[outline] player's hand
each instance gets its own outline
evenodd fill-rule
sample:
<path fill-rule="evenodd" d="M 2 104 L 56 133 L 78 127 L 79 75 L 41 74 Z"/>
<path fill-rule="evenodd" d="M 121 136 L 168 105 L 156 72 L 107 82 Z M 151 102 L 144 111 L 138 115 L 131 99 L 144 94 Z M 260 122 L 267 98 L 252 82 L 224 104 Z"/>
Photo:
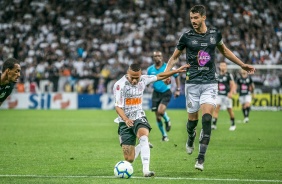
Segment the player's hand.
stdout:
<path fill-rule="evenodd" d="M 127 126 L 128 127 L 132 127 L 134 123 L 134 121 L 130 119 L 126 119 L 128 120 L 125 120 L 125 122 Z"/>
<path fill-rule="evenodd" d="M 163 80 L 163 82 L 167 85 L 171 84 L 171 78 L 169 77 Z"/>
<path fill-rule="evenodd" d="M 190 64 L 186 64 L 182 66 L 177 69 L 176 69 L 178 73 L 185 72 L 186 72 L 186 69 L 190 67 Z"/>
<path fill-rule="evenodd" d="M 249 75 L 250 74 L 254 74 L 255 70 L 255 69 L 252 65 L 244 64 L 241 68 L 247 71 Z"/>
<path fill-rule="evenodd" d="M 177 89 L 174 93 L 174 97 L 176 98 L 180 96 L 180 91 L 178 90 Z"/>

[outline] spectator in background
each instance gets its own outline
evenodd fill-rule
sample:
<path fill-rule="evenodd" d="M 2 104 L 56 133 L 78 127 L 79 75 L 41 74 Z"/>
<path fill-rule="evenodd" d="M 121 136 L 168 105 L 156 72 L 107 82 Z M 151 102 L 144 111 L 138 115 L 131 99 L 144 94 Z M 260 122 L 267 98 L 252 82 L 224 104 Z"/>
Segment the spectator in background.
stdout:
<path fill-rule="evenodd" d="M 20 0 L 12 1 L 2 0 L 0 4 L 0 60 L 10 57 L 14 57 L 24 61 L 22 65 L 27 67 L 21 70 L 29 70 L 28 64 L 35 67 L 43 60 L 50 64 L 54 62 L 60 72 L 64 64 L 71 65 L 71 61 L 82 57 L 84 62 L 89 58 L 100 64 L 100 68 L 112 62 L 112 58 L 118 57 L 119 65 L 125 70 L 124 64 L 131 64 L 137 56 L 142 56 L 142 70 L 146 70 L 148 66 L 152 64 L 152 60 L 149 56 L 151 50 L 158 49 L 164 53 L 173 52 L 178 37 L 192 25 L 185 19 L 186 13 L 196 1 L 148 1 L 144 0 L 132 1 L 66 1 L 26 1 Z M 233 50 L 236 55 L 248 63 L 257 64 L 264 64 L 256 58 L 261 58 L 260 54 L 261 50 L 268 50 L 269 60 L 272 64 L 271 52 L 277 47 L 277 53 L 281 55 L 282 47 L 281 14 L 278 7 L 281 7 L 281 1 L 271 1 L 267 0 L 253 1 L 237 0 L 236 3 L 227 0 L 217 1 L 201 0 L 213 10 L 208 13 L 207 24 L 221 28 L 225 44 Z M 63 91 L 63 87 L 66 82 L 60 76 L 58 91 Z M 218 54 L 216 61 L 221 61 L 222 57 Z M 24 77 L 24 82 L 28 82 L 30 78 Z M 259 54 L 249 54 L 253 50 Z M 181 76 L 181 81 L 186 78 Z M 153 9 L 149 7 L 158 7 Z"/>

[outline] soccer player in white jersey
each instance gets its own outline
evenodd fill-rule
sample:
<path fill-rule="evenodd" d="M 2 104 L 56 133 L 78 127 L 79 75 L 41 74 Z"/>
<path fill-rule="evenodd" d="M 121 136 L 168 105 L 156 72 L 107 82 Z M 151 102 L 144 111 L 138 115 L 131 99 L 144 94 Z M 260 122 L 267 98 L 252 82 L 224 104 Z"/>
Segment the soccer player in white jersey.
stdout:
<path fill-rule="evenodd" d="M 115 108 L 118 115 L 118 119 L 119 125 L 118 131 L 120 142 L 121 147 L 122 145 L 123 154 L 126 161 L 133 162 L 135 158 L 135 152 L 139 152 L 139 150 L 135 151 L 136 137 L 139 141 L 139 146 L 141 158 L 143 166 L 143 175 L 146 177 L 151 177 L 155 175 L 154 172 L 149 170 L 150 158 L 150 151 L 148 139 L 149 134 L 151 127 L 142 108 L 142 102 L 143 92 L 147 85 L 158 80 L 162 80 L 173 75 L 174 74 L 187 71 L 186 70 L 189 66 L 188 64 L 181 67 L 175 70 L 161 73 L 157 75 L 141 75 L 141 68 L 139 63 L 134 63 L 130 65 L 126 75 L 125 75 L 119 80 L 115 83 L 113 89 L 115 100 Z"/>
<path fill-rule="evenodd" d="M 194 150 L 194 142 L 196 135 L 196 129 L 199 117 L 199 111 L 202 110 L 202 130 L 199 137 L 199 151 L 195 167 L 195 168 L 203 172 L 206 152 L 210 141 L 211 131 L 211 124 L 213 111 L 216 106 L 216 99 L 218 88 L 216 77 L 215 61 L 216 57 L 215 50 L 218 49 L 225 57 L 251 74 L 256 70 L 253 66 L 246 64 L 234 55 L 225 45 L 223 41 L 221 32 L 217 29 L 212 27 L 208 27 L 205 22 L 206 18 L 206 10 L 204 5 L 195 5 L 190 9 L 189 16 L 193 29 L 189 30 L 181 35 L 175 50 L 168 62 L 167 67 L 165 71 L 170 71 L 174 64 L 178 62 L 179 57 L 184 50 L 186 53 L 186 63 L 191 65 L 186 73 L 186 77 L 185 92 L 188 115 L 188 121 L 186 125 L 187 128 L 188 138 L 186 145 L 186 150 L 188 154 L 192 154 Z"/>

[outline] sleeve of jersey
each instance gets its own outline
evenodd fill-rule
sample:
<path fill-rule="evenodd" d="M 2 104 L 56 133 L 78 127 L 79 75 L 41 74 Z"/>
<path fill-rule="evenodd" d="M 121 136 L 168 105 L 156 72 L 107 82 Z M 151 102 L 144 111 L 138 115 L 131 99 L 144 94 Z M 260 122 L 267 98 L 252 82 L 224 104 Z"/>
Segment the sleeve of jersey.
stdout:
<path fill-rule="evenodd" d="M 150 66 L 147 70 L 147 75 L 150 75 Z"/>
<path fill-rule="evenodd" d="M 222 35 L 220 31 L 218 29 L 217 32 L 217 45 L 222 45 L 223 44 Z"/>
<path fill-rule="evenodd" d="M 118 83 L 116 83 L 113 88 L 114 97 L 115 99 L 114 98 L 115 102 L 115 106 L 123 108 L 124 106 L 124 98 L 122 94 L 122 88 L 120 84 Z"/>
<path fill-rule="evenodd" d="M 181 51 L 185 49 L 186 47 L 186 46 L 185 42 L 186 44 L 185 40 L 187 39 L 185 35 L 185 33 L 180 36 L 182 37 L 180 37 L 177 45 L 176 48 Z"/>
<path fill-rule="evenodd" d="M 145 85 L 147 85 L 153 82 L 157 81 L 157 76 L 153 75 L 145 75 L 143 76 L 145 80 Z"/>

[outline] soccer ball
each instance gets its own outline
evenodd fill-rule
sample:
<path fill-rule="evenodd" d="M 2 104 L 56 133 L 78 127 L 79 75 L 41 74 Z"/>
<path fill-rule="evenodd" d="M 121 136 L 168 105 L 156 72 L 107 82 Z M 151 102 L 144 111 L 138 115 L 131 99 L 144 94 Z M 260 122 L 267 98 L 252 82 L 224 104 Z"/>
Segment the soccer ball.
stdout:
<path fill-rule="evenodd" d="M 125 178 L 127 179 L 131 177 L 133 173 L 133 168 L 130 162 L 126 161 L 120 161 L 115 165 L 114 170 L 114 175 L 119 178 Z"/>

